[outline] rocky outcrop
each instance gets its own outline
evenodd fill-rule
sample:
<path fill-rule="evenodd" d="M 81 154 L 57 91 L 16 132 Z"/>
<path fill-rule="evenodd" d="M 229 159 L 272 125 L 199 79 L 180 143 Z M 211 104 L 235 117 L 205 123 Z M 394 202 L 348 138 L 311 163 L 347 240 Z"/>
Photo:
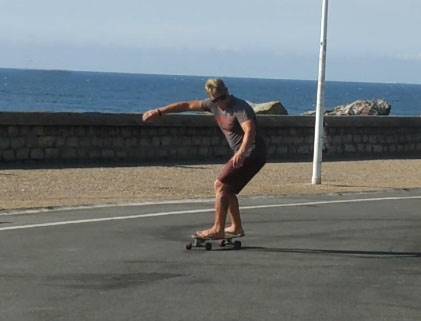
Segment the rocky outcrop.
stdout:
<path fill-rule="evenodd" d="M 280 101 L 271 101 L 273 102 L 268 102 L 256 104 L 257 103 L 248 102 L 252 107 L 254 110 L 256 114 L 267 114 L 284 115 L 288 115 L 288 111 L 287 110 L 282 104 Z"/>
<path fill-rule="evenodd" d="M 342 105 L 338 106 L 332 110 L 325 111 L 325 115 L 341 116 L 348 115 L 354 116 L 357 115 L 389 115 L 391 110 L 391 104 L 386 101 L 381 99 L 375 100 L 358 100 L 346 105 Z M 315 115 L 315 111 L 305 112 L 304 115 Z"/>

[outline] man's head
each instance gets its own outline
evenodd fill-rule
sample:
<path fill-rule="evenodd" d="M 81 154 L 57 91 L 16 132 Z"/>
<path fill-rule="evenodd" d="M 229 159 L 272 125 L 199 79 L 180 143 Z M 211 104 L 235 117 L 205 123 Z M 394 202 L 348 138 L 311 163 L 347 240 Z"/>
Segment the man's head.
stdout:
<path fill-rule="evenodd" d="M 205 89 L 210 100 L 215 103 L 221 101 L 228 99 L 229 93 L 228 89 L 222 79 L 208 79 L 205 85 Z"/>

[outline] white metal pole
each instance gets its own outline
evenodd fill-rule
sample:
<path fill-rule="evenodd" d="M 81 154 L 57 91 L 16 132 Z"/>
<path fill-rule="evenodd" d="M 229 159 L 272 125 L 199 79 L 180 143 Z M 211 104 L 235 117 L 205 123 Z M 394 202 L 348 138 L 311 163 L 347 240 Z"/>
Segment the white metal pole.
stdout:
<path fill-rule="evenodd" d="M 321 31 L 321 37 L 319 61 L 319 69 L 317 93 L 316 118 L 315 125 L 314 150 L 312 184 L 321 184 L 322 149 L 323 145 L 323 121 L 325 98 L 325 79 L 326 59 L 327 37 L 328 6 L 328 0 L 322 0 L 322 8 Z"/>

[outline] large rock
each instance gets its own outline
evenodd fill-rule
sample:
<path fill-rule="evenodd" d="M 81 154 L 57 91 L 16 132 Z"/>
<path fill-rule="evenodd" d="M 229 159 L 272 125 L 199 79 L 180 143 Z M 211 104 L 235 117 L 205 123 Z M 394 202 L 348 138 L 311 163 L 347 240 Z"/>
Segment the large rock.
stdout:
<path fill-rule="evenodd" d="M 343 116 L 346 115 L 389 115 L 391 110 L 391 104 L 386 101 L 381 99 L 375 100 L 358 100 L 346 105 L 342 105 L 338 106 L 332 110 L 326 111 L 325 115 Z M 315 115 L 315 111 L 305 112 L 304 115 Z"/>
<path fill-rule="evenodd" d="M 257 103 L 248 102 L 252 107 L 254 110 L 256 114 L 267 114 L 284 115 L 288 115 L 288 111 L 286 109 L 281 103 L 280 101 L 271 101 L 273 102 L 268 102 L 256 104 Z"/>

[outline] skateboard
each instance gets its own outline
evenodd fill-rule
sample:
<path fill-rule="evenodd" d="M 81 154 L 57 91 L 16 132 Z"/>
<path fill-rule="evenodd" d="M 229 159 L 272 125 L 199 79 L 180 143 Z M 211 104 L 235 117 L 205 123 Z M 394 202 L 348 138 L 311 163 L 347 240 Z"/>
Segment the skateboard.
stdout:
<path fill-rule="evenodd" d="M 237 250 L 241 249 L 242 244 L 240 240 L 236 240 L 239 238 L 244 236 L 240 235 L 234 235 L 226 234 L 224 238 L 213 239 L 205 238 L 201 238 L 194 235 L 192 235 L 192 240 L 188 243 L 185 246 L 187 250 L 191 250 L 193 248 L 204 248 L 208 251 L 212 250 L 213 244 L 215 242 L 221 247 L 229 247 L 234 249 Z"/>

